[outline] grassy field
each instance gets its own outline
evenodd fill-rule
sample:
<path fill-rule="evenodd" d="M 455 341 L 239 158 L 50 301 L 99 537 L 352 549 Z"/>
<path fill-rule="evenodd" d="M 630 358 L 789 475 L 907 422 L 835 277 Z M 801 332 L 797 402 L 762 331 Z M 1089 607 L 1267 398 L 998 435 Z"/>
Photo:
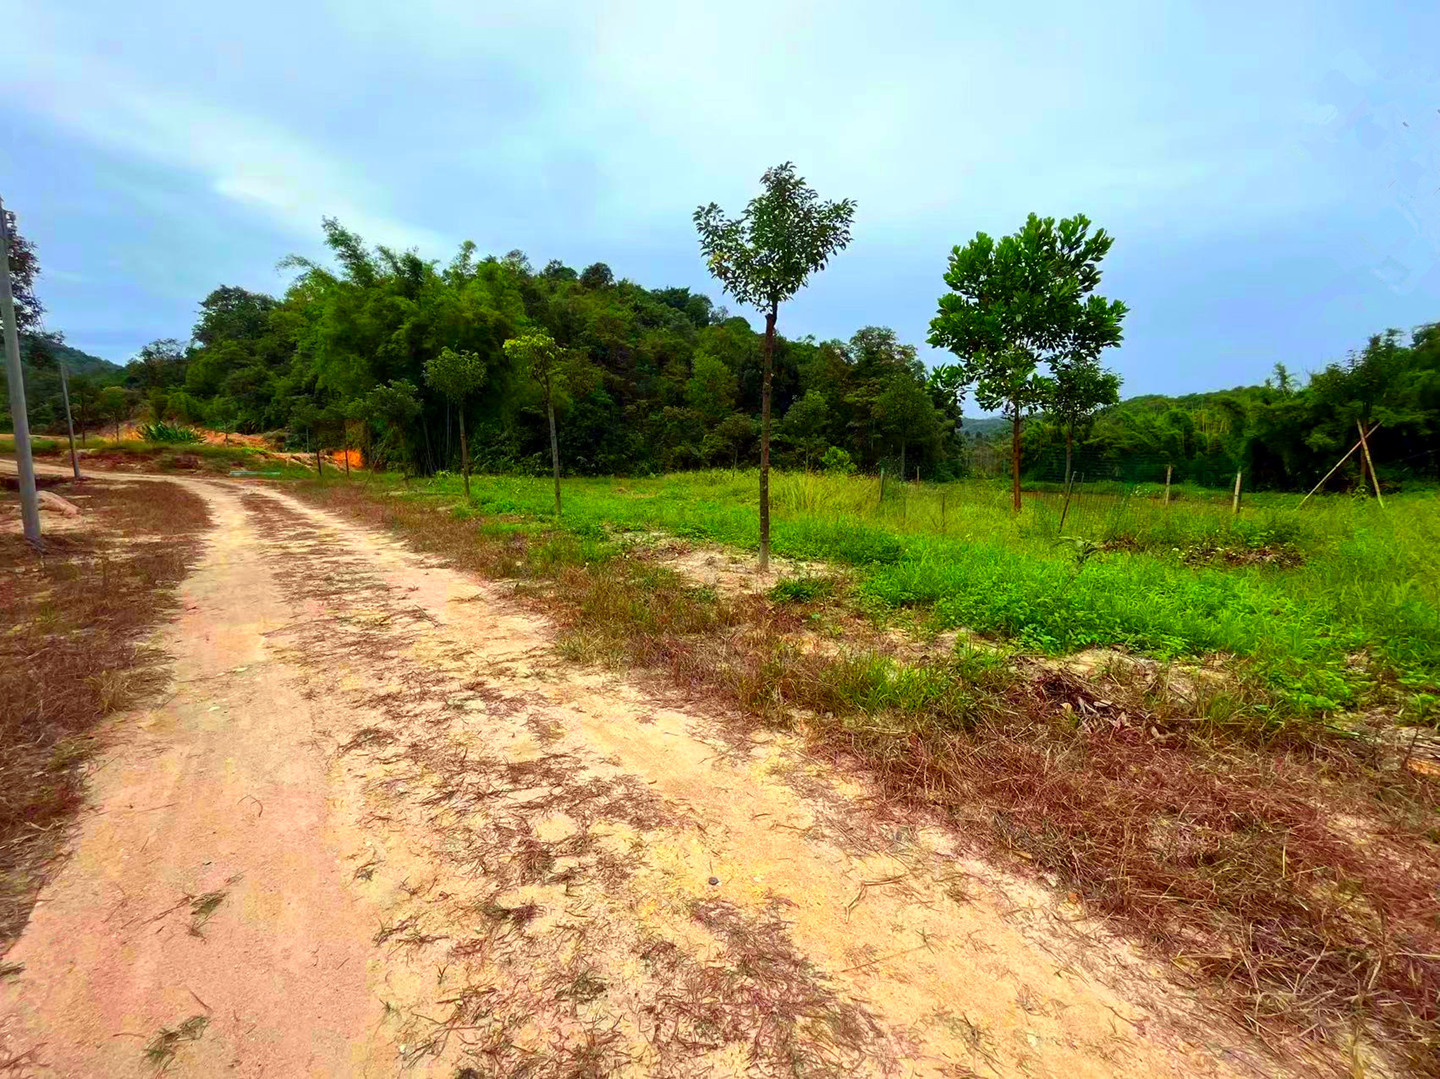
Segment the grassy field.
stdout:
<path fill-rule="evenodd" d="M 1440 708 L 1440 497 L 1430 493 L 1392 497 L 1382 509 L 1373 502 L 1330 496 L 1297 509 L 1298 495 L 1247 495 L 1235 517 L 1228 495 L 1177 488 L 1168 507 L 1158 486 L 1119 493 L 1084 492 L 1073 500 L 1061 530 L 1062 494 L 1031 493 L 1018 520 L 1009 512 L 1007 488 L 975 482 L 936 486 L 891 483 L 882 499 L 875 479 L 777 473 L 773 482 L 773 548 L 778 555 L 848 566 L 858 575 L 860 597 L 877 611 L 909 609 L 937 629 L 960 627 L 1029 650 L 1058 655 L 1096 646 L 1114 646 L 1159 659 L 1218 660 L 1267 693 L 1243 703 L 1259 719 L 1341 712 L 1402 698 L 1406 720 L 1435 722 Z M 755 473 L 711 471 L 644 479 L 578 479 L 565 482 L 565 522 L 571 529 L 650 530 L 744 548 L 758 545 Z M 509 477 L 473 477 L 473 504 L 481 513 L 542 519 L 554 512 L 550 481 Z M 461 498 L 459 478 L 443 477 L 411 484 L 417 497 Z M 1240 708 L 1240 700 L 1217 699 L 1215 709 Z"/>

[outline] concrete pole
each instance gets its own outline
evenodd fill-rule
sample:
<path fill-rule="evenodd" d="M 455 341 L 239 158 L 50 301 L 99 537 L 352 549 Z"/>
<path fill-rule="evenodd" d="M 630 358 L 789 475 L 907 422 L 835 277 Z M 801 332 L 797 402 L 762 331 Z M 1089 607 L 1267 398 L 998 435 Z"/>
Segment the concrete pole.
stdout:
<path fill-rule="evenodd" d="M 3 201 L 0 201 L 0 316 L 4 323 L 4 343 L 9 394 L 13 425 L 24 536 L 28 542 L 37 547 L 41 544 L 41 532 L 22 371 L 19 353 L 18 328 L 15 314 L 8 256 L 9 232 Z"/>

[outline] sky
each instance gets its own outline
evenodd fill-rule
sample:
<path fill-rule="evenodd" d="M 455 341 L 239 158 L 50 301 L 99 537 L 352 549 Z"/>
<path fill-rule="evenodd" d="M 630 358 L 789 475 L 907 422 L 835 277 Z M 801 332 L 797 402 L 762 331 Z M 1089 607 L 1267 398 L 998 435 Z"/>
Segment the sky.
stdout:
<path fill-rule="evenodd" d="M 238 6 L 175 0 L 5 2 L 6 62 L 0 69 L 0 194 L 39 251 L 47 325 L 84 350 L 121 363 L 154 337 L 188 338 L 200 299 L 222 282 L 281 294 L 285 254 L 322 255 L 320 218 L 333 215 L 366 238 L 446 261 L 465 238 L 494 254 L 522 248 L 537 267 L 556 257 L 579 269 L 596 260 L 646 287 L 685 285 L 727 303 L 699 256 L 690 214 L 711 200 L 738 214 L 767 167 L 790 159 L 823 197 L 858 200 L 853 242 L 779 316 L 782 334 L 844 339 L 864 325 L 890 325 L 932 364 L 948 357 L 924 344 L 950 250 L 976 234 L 1014 232 L 1030 212 L 1059 217 L 1081 212 L 1115 237 L 1100 291 L 1129 305 L 1124 344 L 1104 357 L 1125 378 L 1125 394 L 1194 392 L 1262 381 L 1277 361 L 1298 372 L 1320 369 L 1383 329 L 1440 320 L 1440 6 L 1433 3 L 989 3 L 822 0 L 490 4 L 480 0 L 259 0 Z"/>

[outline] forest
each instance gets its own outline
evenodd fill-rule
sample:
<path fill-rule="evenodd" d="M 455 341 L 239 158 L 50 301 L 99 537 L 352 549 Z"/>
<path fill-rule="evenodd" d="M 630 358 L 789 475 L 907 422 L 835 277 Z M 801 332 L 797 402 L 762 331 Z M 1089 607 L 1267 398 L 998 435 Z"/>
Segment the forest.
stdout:
<path fill-rule="evenodd" d="M 143 416 L 249 433 L 280 432 L 289 449 L 357 445 L 377 464 L 423 474 L 460 469 L 459 409 L 464 411 L 473 470 L 538 475 L 550 468 L 545 387 L 502 347 L 508 339 L 536 330 L 553 338 L 565 359 L 551 388 L 563 470 L 574 475 L 642 475 L 696 468 L 751 465 L 758 459 L 763 337 L 749 322 L 685 287 L 645 289 L 599 262 L 579 270 L 553 260 L 537 270 L 522 251 L 483 257 L 467 242 L 447 264 L 366 242 L 336 220 L 323 224 L 332 267 L 294 256 L 282 263 L 295 277 L 280 298 L 222 285 L 203 298 L 188 337 L 153 341 L 122 369 L 66 347 L 59 335 L 24 334 L 32 422 L 41 432 L 64 430 L 56 358 L 66 358 L 77 425 L 89 432 Z M 1356 423 L 1376 428 L 1370 446 L 1383 484 L 1440 478 L 1440 326 L 1422 326 L 1409 336 L 1393 329 L 1375 335 L 1364 347 L 1302 379 L 1280 361 L 1263 385 L 1178 397 L 1151 395 L 1120 400 L 1118 377 L 1107 372 L 1082 407 L 1065 409 L 1054 379 L 1034 378 L 1035 393 L 1016 403 L 1023 423 L 1023 477 L 1063 480 L 1071 468 L 1082 478 L 1158 482 L 1171 469 L 1177 482 L 1224 487 L 1243 469 L 1247 488 L 1308 489 L 1356 440 Z M 864 325 L 845 341 L 776 335 L 773 394 L 774 457 L 779 467 L 895 473 L 942 482 L 975 473 L 1008 474 L 1010 422 L 962 419 L 968 379 L 961 363 L 930 367 L 891 329 Z M 446 349 L 475 355 L 483 370 L 477 389 L 457 400 L 427 382 L 426 362 Z M 1335 489 L 1366 485 L 1357 457 L 1330 482 Z"/>

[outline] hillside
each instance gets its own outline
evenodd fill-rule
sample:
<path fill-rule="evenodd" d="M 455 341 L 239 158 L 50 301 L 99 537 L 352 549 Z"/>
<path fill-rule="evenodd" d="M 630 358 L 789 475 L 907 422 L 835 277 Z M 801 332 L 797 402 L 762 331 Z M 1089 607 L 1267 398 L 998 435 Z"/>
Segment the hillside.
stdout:
<path fill-rule="evenodd" d="M 123 368 L 107 360 L 84 352 L 66 344 L 45 341 L 42 345 L 36 337 L 26 334 L 19 339 L 22 362 L 26 367 L 28 379 L 30 369 L 34 366 L 35 352 L 42 348 L 48 351 L 55 359 L 63 361 L 70 375 L 105 375 L 119 372 Z"/>

